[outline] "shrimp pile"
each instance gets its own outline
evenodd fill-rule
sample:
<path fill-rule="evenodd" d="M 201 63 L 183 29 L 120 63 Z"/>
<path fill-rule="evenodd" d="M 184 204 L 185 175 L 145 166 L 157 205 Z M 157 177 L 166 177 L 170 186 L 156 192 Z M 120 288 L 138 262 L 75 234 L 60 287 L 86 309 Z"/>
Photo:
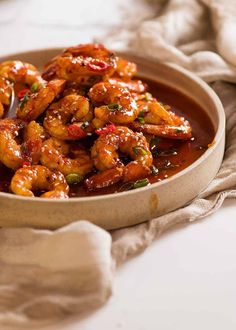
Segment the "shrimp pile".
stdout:
<path fill-rule="evenodd" d="M 41 74 L 33 64 L 17 61 L 0 62 L 0 162 L 1 166 L 8 168 L 11 174 L 11 180 L 8 192 L 23 196 L 49 198 L 69 198 L 72 187 L 81 186 L 88 191 L 98 191 L 103 188 L 119 183 L 132 189 L 149 185 L 148 177 L 159 170 L 153 164 L 153 151 L 149 141 L 156 137 L 183 141 L 192 138 L 192 128 L 187 120 L 173 112 L 170 106 L 164 105 L 148 92 L 147 84 L 136 78 L 137 70 L 136 64 L 117 56 L 100 44 L 85 44 L 68 48 L 45 65 L 45 70 Z M 11 96 L 14 89 L 19 101 L 14 118 L 7 118 L 7 111 L 11 103 Z M 20 85 L 20 91 L 15 88 Z"/>

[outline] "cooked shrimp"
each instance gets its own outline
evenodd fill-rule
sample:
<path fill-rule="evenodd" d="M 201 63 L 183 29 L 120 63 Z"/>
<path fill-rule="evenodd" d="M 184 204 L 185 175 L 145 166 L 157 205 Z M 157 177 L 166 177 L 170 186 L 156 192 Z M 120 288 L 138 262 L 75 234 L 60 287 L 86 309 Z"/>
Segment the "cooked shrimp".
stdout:
<path fill-rule="evenodd" d="M 14 82 L 19 82 L 30 86 L 34 84 L 35 83 L 39 84 L 40 86 L 44 84 L 44 81 L 41 76 L 36 67 L 29 63 L 18 61 L 7 61 L 0 64 L 0 76 L 4 77 Z"/>
<path fill-rule="evenodd" d="M 46 84 L 37 92 L 29 94 L 30 95 L 26 94 L 24 98 L 21 102 L 17 109 L 17 117 L 29 121 L 34 120 L 38 118 L 46 109 L 53 101 L 63 90 L 65 85 L 65 81 L 60 79 L 56 79 L 51 81 Z"/>
<path fill-rule="evenodd" d="M 118 57 L 117 62 L 117 67 L 115 73 L 115 75 L 117 75 L 121 77 L 122 78 L 132 78 L 135 74 L 136 76 L 137 71 L 137 67 L 135 63 L 129 61 L 122 58 Z"/>
<path fill-rule="evenodd" d="M 123 174 L 124 170 L 123 166 L 117 166 L 117 167 L 103 171 L 88 178 L 85 182 L 86 188 L 90 191 L 91 191 L 107 187 L 116 183 L 122 180 L 123 178 Z"/>
<path fill-rule="evenodd" d="M 33 191 L 47 191 L 46 193 L 42 193 L 40 197 L 49 198 L 68 198 L 69 187 L 62 173 L 58 172 L 52 172 L 46 167 L 39 165 L 32 166 L 28 166 L 18 169 L 12 179 L 10 187 L 13 193 L 19 195 L 31 197 L 35 196 Z"/>
<path fill-rule="evenodd" d="M 171 139 L 186 140 L 190 139 L 192 136 L 192 130 L 190 125 L 188 121 L 187 120 L 183 120 L 183 124 L 179 126 L 163 125 L 142 124 L 135 122 L 131 125 L 134 130 L 145 133 L 146 134 L 150 134 L 162 137 Z"/>
<path fill-rule="evenodd" d="M 36 164 L 38 163 L 41 156 L 42 146 L 43 140 L 45 140 L 45 131 L 43 127 L 35 121 L 31 121 L 26 127 L 24 130 L 24 142 L 21 146 L 21 150 L 23 154 L 25 159 L 26 159 L 32 164 Z"/>
<path fill-rule="evenodd" d="M 86 44 L 84 45 L 80 45 L 73 47 L 67 48 L 63 53 L 52 60 L 48 65 L 45 72 L 44 71 L 43 77 L 48 80 L 52 77 L 56 77 L 72 81 L 83 83 L 89 82 L 83 78 L 93 76 L 108 76 L 112 75 L 116 68 L 117 64 L 115 55 L 111 52 L 106 49 L 103 45 L 97 44 Z"/>
<path fill-rule="evenodd" d="M 192 129 L 188 121 L 182 117 L 178 116 L 171 111 L 166 109 L 166 107 L 159 102 L 154 98 L 150 95 L 149 99 L 144 98 L 137 100 L 137 104 L 139 111 L 139 116 L 138 118 L 139 122 L 135 121 L 131 123 L 130 127 L 136 131 L 139 131 L 148 134 L 152 134 L 158 136 L 174 139 L 187 139 L 191 138 L 192 134 L 191 135 Z"/>
<path fill-rule="evenodd" d="M 16 169 L 22 166 L 22 164 L 25 160 L 20 146 L 15 139 L 19 136 L 20 131 L 25 128 L 26 124 L 24 121 L 17 119 L 4 119 L 0 121 L 0 161 L 6 166 L 12 169 Z"/>
<path fill-rule="evenodd" d="M 77 126 L 77 131 L 81 130 L 80 135 L 72 133 L 74 132 L 73 127 L 76 129 L 75 125 L 80 121 L 82 125 L 82 118 L 88 115 L 90 107 L 88 99 L 83 96 L 73 94 L 66 96 L 57 102 L 52 104 L 46 114 L 44 121 L 44 126 L 47 130 L 51 136 L 64 140 L 74 140 L 86 136 L 86 134 L 81 127 Z"/>
<path fill-rule="evenodd" d="M 142 116 L 146 124 L 154 124 L 158 125 L 162 123 L 172 125 L 174 125 L 174 120 L 172 115 L 170 111 L 166 110 L 165 107 L 154 98 L 149 99 L 151 100 L 139 100 L 138 99 L 137 104 L 139 111 L 140 116 Z"/>
<path fill-rule="evenodd" d="M 0 119 L 3 117 L 4 113 L 4 107 L 2 103 L 0 101 Z"/>
<path fill-rule="evenodd" d="M 148 115 L 144 118 L 144 123 L 134 122 L 130 126 L 136 131 L 142 132 L 146 134 L 150 134 L 171 139 L 175 139 L 184 140 L 190 139 L 192 136 L 192 129 L 189 122 L 184 118 L 176 115 L 173 112 L 169 111 L 169 117 L 171 123 L 169 125 L 168 120 L 165 124 L 165 121 L 160 119 L 160 124 L 149 124 L 147 123 L 152 121 L 151 114 L 148 118 L 148 122 L 146 119 Z M 154 117 L 154 122 L 157 122 Z"/>
<path fill-rule="evenodd" d="M 124 87 L 128 89 L 129 90 L 131 94 L 137 94 L 144 93 L 147 89 L 147 85 L 140 80 L 129 80 L 125 81 L 119 78 L 116 78 L 112 77 L 107 80 L 110 84 L 115 85 L 120 87 Z"/>
<path fill-rule="evenodd" d="M 113 85 L 108 82 L 102 82 L 97 84 L 96 84 L 91 88 L 89 92 L 89 96 L 92 102 L 96 107 L 94 111 L 95 118 L 101 122 L 106 123 L 110 121 L 119 124 L 126 124 L 130 123 L 136 119 L 138 115 L 138 109 L 135 101 L 128 89 L 124 87 L 120 87 L 116 85 Z M 93 122 L 95 125 L 97 128 L 96 122 Z"/>
<path fill-rule="evenodd" d="M 11 101 L 12 89 L 13 88 L 11 83 L 6 79 L 2 77 L 0 77 L 0 118 L 2 118 L 4 114 L 4 106 L 9 107 Z"/>
<path fill-rule="evenodd" d="M 42 133 L 40 125 L 34 122 L 30 123 L 28 129 L 26 123 L 19 119 L 4 119 L 0 121 L 0 161 L 6 166 L 14 170 L 22 166 L 24 162 L 31 163 L 37 163 L 40 157 L 41 153 L 42 138 Z M 25 130 L 25 140 L 20 144 L 19 138 L 21 134 L 24 135 Z M 30 129 L 34 133 L 29 134 Z"/>
<path fill-rule="evenodd" d="M 97 169 L 101 171 L 109 170 L 115 168 L 120 169 L 113 173 L 115 181 L 110 180 L 109 184 L 117 182 L 118 178 L 123 180 L 123 182 L 133 181 L 139 178 L 145 177 L 150 174 L 150 170 L 153 160 L 151 152 L 150 152 L 148 143 L 145 137 L 141 134 L 133 131 L 126 127 L 118 126 L 114 132 L 102 135 L 95 141 L 91 151 L 92 158 Z M 94 176 L 86 181 L 87 188 L 88 187 L 96 189 L 105 185 L 101 182 L 106 174 L 99 173 L 96 177 Z M 124 166 L 119 158 L 118 151 L 130 157 L 133 161 Z"/>
<path fill-rule="evenodd" d="M 50 138 L 43 143 L 41 162 L 42 164 L 52 170 L 56 169 L 66 175 L 73 173 L 75 173 L 83 177 L 90 172 L 93 167 L 93 163 L 89 155 L 89 153 L 82 149 L 77 146 L 71 146 L 67 143 L 63 141 L 59 140 L 55 138 Z M 74 158 L 69 158 L 69 154 Z"/>

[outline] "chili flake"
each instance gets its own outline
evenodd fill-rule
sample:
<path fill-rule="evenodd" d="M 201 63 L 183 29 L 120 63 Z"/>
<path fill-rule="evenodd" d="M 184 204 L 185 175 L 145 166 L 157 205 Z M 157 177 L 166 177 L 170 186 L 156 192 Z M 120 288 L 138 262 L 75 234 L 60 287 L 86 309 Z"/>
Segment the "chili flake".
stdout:
<path fill-rule="evenodd" d="M 116 127 L 113 123 L 110 124 L 102 128 L 97 129 L 95 132 L 99 135 L 110 133 L 113 133 L 115 131 Z"/>
<path fill-rule="evenodd" d="M 72 124 L 67 127 L 67 128 L 69 135 L 74 138 L 79 138 L 77 139 L 85 137 L 88 134 L 78 125 L 76 124 Z"/>
<path fill-rule="evenodd" d="M 20 100 L 25 97 L 25 95 L 29 93 L 30 91 L 30 90 L 26 88 L 27 89 L 21 89 L 23 90 L 19 91 L 17 95 Z"/>

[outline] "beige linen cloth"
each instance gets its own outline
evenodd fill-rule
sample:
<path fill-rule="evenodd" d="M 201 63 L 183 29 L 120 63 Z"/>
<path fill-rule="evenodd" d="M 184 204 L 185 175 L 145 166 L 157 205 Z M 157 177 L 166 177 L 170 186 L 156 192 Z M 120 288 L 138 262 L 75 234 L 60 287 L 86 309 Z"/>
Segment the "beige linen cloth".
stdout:
<path fill-rule="evenodd" d="M 0 229 L 0 329 L 28 328 L 33 329 L 48 323 L 56 323 L 67 317 L 87 313 L 105 303 L 111 294 L 114 270 L 118 264 L 122 264 L 127 258 L 140 252 L 162 233 L 177 224 L 184 224 L 204 217 L 218 209 L 226 197 L 236 197 L 236 120 L 236 77 L 236 1 L 212 0 L 188 0 L 152 1 L 130 0 L 127 9 L 123 1 L 124 20 L 125 24 L 112 32 L 106 37 L 107 45 L 119 49 L 131 48 L 143 56 L 176 63 L 194 72 L 209 83 L 222 100 L 227 118 L 227 136 L 225 157 L 221 169 L 208 188 L 189 205 L 143 224 L 109 233 L 86 221 L 76 222 L 56 231 L 25 229 Z M 134 4 L 135 11 L 131 9 Z"/>

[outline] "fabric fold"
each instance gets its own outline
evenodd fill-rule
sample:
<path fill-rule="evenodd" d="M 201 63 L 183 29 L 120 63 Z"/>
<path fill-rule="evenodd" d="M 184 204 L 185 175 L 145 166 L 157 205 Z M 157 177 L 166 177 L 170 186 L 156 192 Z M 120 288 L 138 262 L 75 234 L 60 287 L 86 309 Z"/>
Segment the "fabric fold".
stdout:
<path fill-rule="evenodd" d="M 80 221 L 55 231 L 26 229 L 0 229 L 0 236 L 0 324 L 8 326 L 18 326 L 24 329 L 28 328 L 32 329 L 35 324 L 39 325 L 57 320 L 64 319 L 68 316 L 81 314 L 89 310 L 90 311 L 104 303 L 112 293 L 113 269 L 111 255 L 111 237 L 106 231 L 86 221 Z"/>

